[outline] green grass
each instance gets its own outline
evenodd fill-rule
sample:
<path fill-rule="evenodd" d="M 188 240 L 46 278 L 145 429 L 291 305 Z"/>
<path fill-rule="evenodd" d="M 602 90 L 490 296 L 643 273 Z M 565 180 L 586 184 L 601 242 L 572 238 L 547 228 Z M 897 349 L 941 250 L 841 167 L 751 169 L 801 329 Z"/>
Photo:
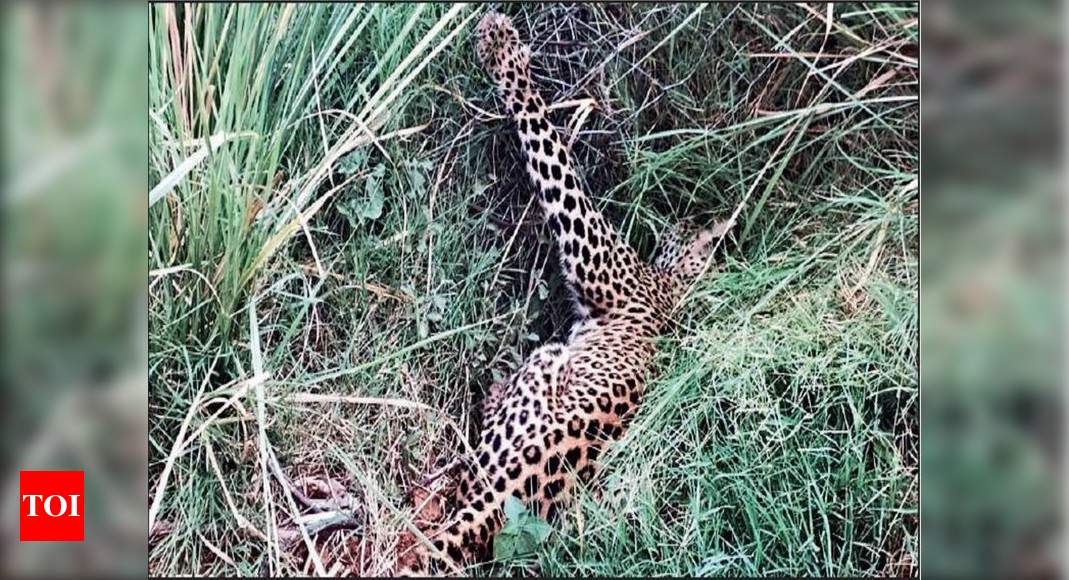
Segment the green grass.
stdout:
<path fill-rule="evenodd" d="M 270 465 L 273 454 L 290 480 L 307 474 L 339 481 L 360 504 L 359 528 L 317 537 L 323 568 L 370 574 L 383 570 L 412 510 L 403 497 L 410 484 L 454 457 L 476 431 L 481 394 L 542 342 L 565 337 L 571 317 L 564 289 L 511 130 L 474 58 L 471 35 L 482 8 L 376 5 L 229 6 L 153 7 L 150 24 L 151 183 L 159 183 L 212 135 L 240 134 L 219 146 L 150 208 L 150 501 L 159 496 L 150 567 L 155 574 L 316 573 L 301 542 L 280 551 L 266 540 L 289 526 L 292 508 Z M 917 493 L 918 84 L 916 6 L 903 4 L 836 5 L 830 27 L 824 13 L 793 6 L 612 4 L 587 7 L 505 6 L 535 53 L 534 72 L 550 102 L 592 98 L 598 105 L 583 122 L 573 150 L 593 196 L 631 244 L 648 256 L 665 230 L 683 219 L 706 225 L 739 209 L 739 225 L 720 253 L 720 271 L 700 281 L 661 344 L 646 402 L 628 435 L 606 456 L 603 474 L 557 525 L 535 562 L 497 563 L 499 573 L 539 569 L 546 574 L 852 575 L 916 573 Z M 331 402 L 295 402 L 296 394 L 361 398 Z M 579 106 L 554 112 L 559 127 L 578 119 Z"/>

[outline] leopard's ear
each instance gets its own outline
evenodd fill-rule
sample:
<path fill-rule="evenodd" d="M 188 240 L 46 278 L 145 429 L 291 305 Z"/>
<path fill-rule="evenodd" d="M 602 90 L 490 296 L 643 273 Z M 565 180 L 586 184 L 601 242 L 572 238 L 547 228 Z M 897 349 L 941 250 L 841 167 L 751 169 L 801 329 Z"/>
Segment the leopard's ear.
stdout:
<path fill-rule="evenodd" d="M 732 217 L 727 219 L 717 221 L 711 226 L 710 230 L 714 239 L 717 240 L 724 237 L 733 229 L 737 222 Z"/>
<path fill-rule="evenodd" d="M 715 222 L 711 227 L 697 232 L 681 250 L 671 269 L 679 278 L 687 283 L 713 267 L 711 254 L 721 241 L 733 228 L 736 223 L 732 220 Z"/>

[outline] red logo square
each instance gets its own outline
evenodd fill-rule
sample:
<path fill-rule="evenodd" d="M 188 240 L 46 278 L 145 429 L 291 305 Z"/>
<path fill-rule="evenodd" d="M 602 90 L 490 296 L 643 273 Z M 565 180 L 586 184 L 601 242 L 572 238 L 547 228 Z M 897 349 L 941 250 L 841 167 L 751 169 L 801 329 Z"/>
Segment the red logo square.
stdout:
<path fill-rule="evenodd" d="M 19 491 L 20 511 L 20 541 L 84 541 L 84 473 L 80 471 L 20 471 L 20 487 Z"/>

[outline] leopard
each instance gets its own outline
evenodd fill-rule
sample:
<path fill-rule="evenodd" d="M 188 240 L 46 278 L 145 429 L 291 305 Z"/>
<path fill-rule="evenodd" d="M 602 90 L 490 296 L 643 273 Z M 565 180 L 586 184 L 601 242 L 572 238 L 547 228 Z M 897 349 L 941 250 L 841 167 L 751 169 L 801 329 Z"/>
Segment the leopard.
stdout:
<path fill-rule="evenodd" d="M 531 77 L 531 49 L 522 42 L 509 16 L 489 11 L 476 26 L 476 56 L 491 80 L 514 126 L 545 222 L 551 232 L 576 319 L 565 341 L 540 345 L 508 379 L 493 385 L 482 403 L 482 428 L 452 491 L 452 515 L 423 526 L 420 537 L 398 556 L 396 576 L 450 575 L 490 556 L 493 540 L 505 523 L 505 502 L 510 495 L 520 500 L 529 512 L 551 522 L 569 503 L 577 485 L 591 481 L 607 446 L 623 437 L 642 400 L 657 341 L 689 285 L 708 268 L 715 230 L 690 228 L 686 243 L 682 234 L 667 235 L 653 264 L 645 261 L 625 242 L 584 190 L 569 147 L 550 120 L 547 105 Z"/>

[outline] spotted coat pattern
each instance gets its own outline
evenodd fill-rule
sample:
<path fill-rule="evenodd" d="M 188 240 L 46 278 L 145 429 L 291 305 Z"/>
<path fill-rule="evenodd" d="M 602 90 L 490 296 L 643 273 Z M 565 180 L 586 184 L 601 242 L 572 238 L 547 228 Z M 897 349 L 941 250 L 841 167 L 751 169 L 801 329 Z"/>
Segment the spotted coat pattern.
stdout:
<path fill-rule="evenodd" d="M 490 13 L 478 24 L 477 53 L 514 122 L 541 208 L 555 238 L 562 269 L 572 294 L 579 319 L 565 344 L 547 344 L 536 350 L 506 382 L 494 386 L 483 405 L 484 425 L 473 456 L 457 482 L 452 516 L 422 531 L 430 543 L 416 542 L 399 560 L 399 573 L 410 576 L 451 572 L 488 555 L 494 535 L 504 524 L 503 506 L 507 495 L 518 497 L 533 512 L 549 520 L 568 502 L 577 481 L 591 478 L 606 444 L 620 437 L 642 399 L 646 375 L 654 353 L 654 341 L 687 283 L 703 269 L 711 246 L 712 232 L 702 230 L 685 245 L 676 240 L 667 243 L 653 266 L 645 263 L 623 242 L 583 190 L 568 149 L 547 117 L 547 107 L 530 79 L 528 48 L 522 44 L 509 18 Z"/>

